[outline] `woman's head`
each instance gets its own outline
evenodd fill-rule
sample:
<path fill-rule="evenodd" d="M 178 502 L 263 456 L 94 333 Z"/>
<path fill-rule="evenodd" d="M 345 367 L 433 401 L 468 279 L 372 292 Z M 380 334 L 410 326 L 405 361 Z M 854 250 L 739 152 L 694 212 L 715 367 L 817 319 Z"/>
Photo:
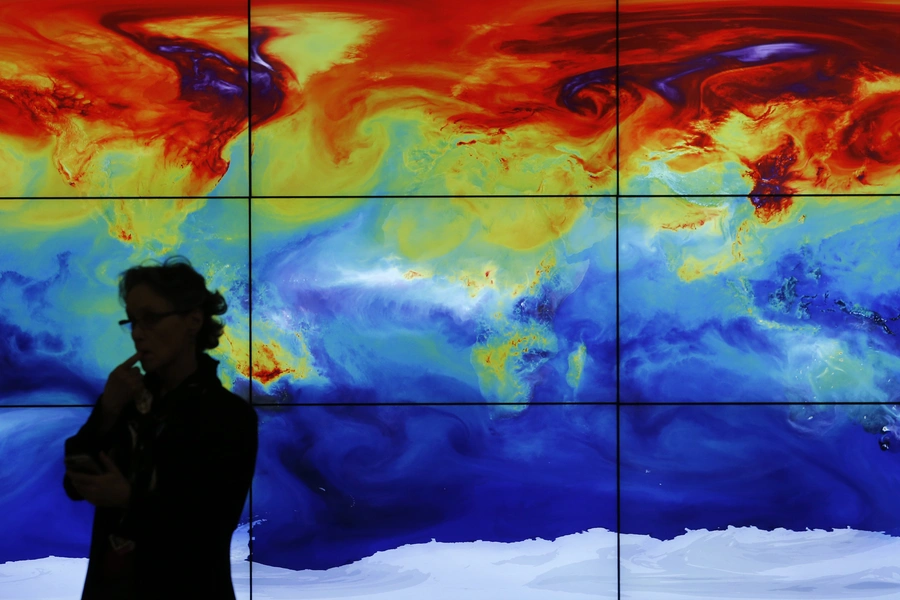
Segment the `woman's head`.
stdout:
<path fill-rule="evenodd" d="M 220 293 L 207 291 L 205 280 L 191 265 L 189 260 L 181 255 L 167 258 L 164 264 L 132 267 L 120 274 L 119 289 L 120 302 L 125 306 L 135 348 L 146 353 L 141 360 L 145 371 L 155 371 L 168 365 L 189 361 L 206 350 L 217 347 L 225 326 L 213 317 L 227 312 L 227 303 Z"/>

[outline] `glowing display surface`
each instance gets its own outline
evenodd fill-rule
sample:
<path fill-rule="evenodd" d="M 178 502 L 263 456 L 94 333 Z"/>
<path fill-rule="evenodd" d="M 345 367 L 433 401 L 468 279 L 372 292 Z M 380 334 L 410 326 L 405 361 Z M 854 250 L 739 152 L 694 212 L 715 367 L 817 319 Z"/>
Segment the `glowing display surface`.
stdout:
<path fill-rule="evenodd" d="M 248 187 L 248 82 L 247 3 L 234 0 L 151 0 L 100 0 L 82 3 L 70 0 L 41 0 L 39 11 L 33 2 L 4 2 L 0 10 L 0 172 L 0 197 L 133 196 L 246 196 Z"/>
<path fill-rule="evenodd" d="M 279 107 L 268 122 L 254 127 L 253 193 L 263 195 L 570 195 L 615 193 L 615 3 L 610 0 L 569 0 L 554 2 L 459 2 L 454 0 L 367 2 L 283 2 L 267 0 L 253 3 L 252 24 L 260 59 L 254 62 L 254 75 L 266 102 Z"/>
<path fill-rule="evenodd" d="M 40 5 L 6 2 L 0 12 L 0 460 L 0 597 L 46 599 L 66 589 L 75 600 L 84 580 L 93 508 L 63 494 L 62 441 L 82 425 L 112 366 L 133 351 L 118 325 L 117 273 L 146 259 L 183 253 L 229 302 L 218 372 L 225 386 L 258 405 L 260 444 L 254 488 L 231 546 L 232 577 L 240 599 L 257 597 L 488 600 L 893 598 L 900 587 L 898 424 L 900 211 L 898 121 L 900 7 L 897 2 L 734 2 L 357 0 L 294 1 L 52 0 Z"/>
<path fill-rule="evenodd" d="M 126 265 L 179 248 L 229 301 L 226 334 L 217 352 L 223 384 L 260 404 L 260 448 L 252 499 L 232 546 L 233 578 L 241 598 L 249 594 L 246 527 L 253 521 L 255 541 L 254 593 L 371 593 L 377 590 L 399 597 L 459 595 L 460 588 L 441 581 L 474 563 L 480 566 L 473 594 L 488 599 L 499 589 L 546 599 L 563 592 L 589 596 L 597 589 L 615 592 L 615 202 L 611 199 L 469 199 L 253 200 L 250 216 L 243 200 L 3 201 L 0 247 L 9 267 L 0 277 L 0 295 L 11 311 L 2 317 L 4 378 L 0 382 L 4 444 L 3 478 L 15 484 L 0 499 L 6 534 L 0 542 L 0 558 L 15 575 L 34 567 L 53 573 L 47 583 L 10 579 L 8 595 L 39 598 L 57 581 L 80 590 L 90 536 L 91 507 L 64 497 L 59 442 L 78 429 L 94 400 L 115 360 L 131 353 L 131 341 L 116 323 L 123 314 L 116 297 L 116 274 Z M 249 342 L 248 249 L 253 249 L 252 347 Z M 54 519 L 42 519 L 43 508 L 25 500 L 36 495 L 54 503 Z M 360 584 L 354 565 L 362 559 L 368 572 Z M 56 465 L 35 476 L 33 463 Z M 549 558 L 535 563 L 534 551 Z M 47 373 L 37 384 L 32 373 Z"/>
<path fill-rule="evenodd" d="M 78 590 L 84 577 L 92 511 L 62 494 L 58 442 L 79 427 L 102 385 L 110 364 L 131 350 L 119 327 L 114 275 L 127 265 L 180 248 L 232 303 L 220 353 L 222 383 L 260 404 L 260 451 L 252 501 L 232 542 L 233 577 L 239 597 L 249 597 L 248 526 L 254 524 L 253 592 L 359 596 L 377 592 L 393 598 L 517 595 L 538 599 L 615 593 L 660 599 L 673 592 L 730 597 L 736 570 L 743 588 L 763 597 L 772 586 L 860 598 L 891 585 L 898 531 L 891 502 L 900 489 L 893 467 L 897 451 L 894 367 L 896 229 L 900 207 L 893 198 L 786 198 L 776 204 L 741 198 L 619 198 L 618 230 L 613 199 L 389 199 L 253 200 L 249 216 L 245 200 L 9 201 L 1 203 L 4 314 L 1 379 L 4 493 L 0 498 L 6 534 L 0 542 L 7 596 L 44 598 L 56 584 Z M 615 238 L 619 240 L 620 399 L 615 400 Z M 252 322 L 247 252 L 253 248 Z M 27 575 L 36 568 L 49 574 L 39 582 Z"/>
<path fill-rule="evenodd" d="M 784 2 L 765 0 L 749 5 L 714 1 L 687 5 L 681 2 L 646 3 L 634 0 L 619 1 L 619 115 L 620 193 L 637 195 L 846 193 L 879 194 L 900 192 L 900 138 L 895 134 L 900 107 L 900 64 L 895 48 L 900 17 L 896 3 Z"/>
<path fill-rule="evenodd" d="M 254 339 L 266 348 L 255 360 L 256 378 L 271 382 L 270 394 L 300 402 L 493 402 L 502 404 L 573 401 L 615 401 L 615 202 L 610 199 L 570 199 L 254 200 L 253 253 L 261 262 L 254 270 L 261 282 L 258 302 L 254 302 Z"/>
<path fill-rule="evenodd" d="M 900 309 L 900 282 L 893 272 L 899 258 L 895 232 L 900 225 L 900 200 L 893 198 L 826 198 L 793 198 L 756 206 L 747 198 L 665 199 L 620 199 L 619 232 L 621 391 L 623 401 L 694 402 L 700 401 L 797 402 L 892 402 L 900 392 L 896 375 L 900 362 L 896 339 Z"/>

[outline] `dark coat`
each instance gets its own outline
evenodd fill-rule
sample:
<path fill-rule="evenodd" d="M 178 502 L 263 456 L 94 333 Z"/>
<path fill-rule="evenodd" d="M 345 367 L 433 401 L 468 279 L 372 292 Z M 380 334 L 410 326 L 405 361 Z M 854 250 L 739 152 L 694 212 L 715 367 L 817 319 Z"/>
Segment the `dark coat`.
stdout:
<path fill-rule="evenodd" d="M 89 563 L 81 600 L 129 598 L 174 600 L 180 598 L 212 600 L 233 600 L 235 596 L 231 579 L 230 544 L 242 512 L 254 472 L 258 445 L 258 419 L 254 407 L 223 387 L 216 373 L 219 361 L 201 353 L 197 370 L 163 397 L 159 397 L 160 383 L 154 374 L 144 376 L 145 387 L 154 395 L 150 412 L 143 416 L 132 402 L 127 405 L 112 428 L 104 435 L 98 435 L 100 399 L 77 434 L 65 441 L 65 455 L 89 453 L 99 462 L 100 451 L 108 453 L 126 477 L 132 478 L 132 494 L 128 509 L 95 507 Z M 106 567 L 111 554 L 110 533 L 135 541 L 134 551 L 126 554 L 125 567 Z M 83 500 L 66 476 L 63 483 L 66 493 L 72 500 Z M 120 591 L 111 583 L 115 571 L 131 591 Z"/>

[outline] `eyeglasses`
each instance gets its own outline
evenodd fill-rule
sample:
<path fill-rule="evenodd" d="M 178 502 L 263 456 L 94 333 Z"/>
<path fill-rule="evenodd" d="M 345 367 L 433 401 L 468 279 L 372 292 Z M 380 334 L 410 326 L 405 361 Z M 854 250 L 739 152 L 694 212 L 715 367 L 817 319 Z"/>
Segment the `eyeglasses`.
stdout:
<path fill-rule="evenodd" d="M 162 319 L 175 314 L 187 314 L 191 310 L 177 310 L 164 313 L 158 313 L 148 312 L 140 319 L 132 319 L 120 320 L 118 323 L 126 333 L 131 333 L 135 323 L 146 330 L 154 328 Z"/>

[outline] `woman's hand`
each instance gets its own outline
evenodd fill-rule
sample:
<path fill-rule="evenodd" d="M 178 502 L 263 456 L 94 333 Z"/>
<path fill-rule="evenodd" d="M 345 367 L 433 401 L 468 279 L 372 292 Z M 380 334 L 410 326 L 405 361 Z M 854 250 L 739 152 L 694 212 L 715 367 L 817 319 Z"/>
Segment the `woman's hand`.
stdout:
<path fill-rule="evenodd" d="M 115 464 L 113 460 L 101 451 L 100 459 L 107 472 L 99 475 L 75 472 L 67 470 L 66 474 L 70 479 L 76 491 L 88 501 L 98 507 L 112 507 L 125 508 L 128 504 L 131 494 L 131 485 Z"/>

